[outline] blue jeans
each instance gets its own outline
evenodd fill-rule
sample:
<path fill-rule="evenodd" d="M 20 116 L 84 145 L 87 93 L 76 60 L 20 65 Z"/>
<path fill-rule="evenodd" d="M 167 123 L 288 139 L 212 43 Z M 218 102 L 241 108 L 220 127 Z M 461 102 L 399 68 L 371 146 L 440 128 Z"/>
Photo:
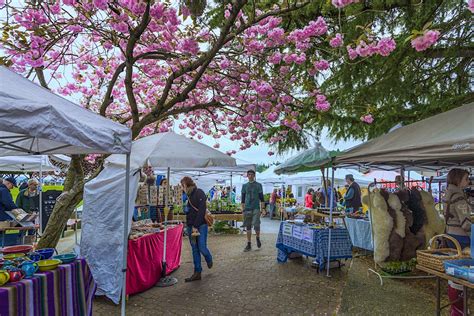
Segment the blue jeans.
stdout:
<path fill-rule="evenodd" d="M 192 237 L 192 226 L 187 226 L 187 231 L 192 249 L 194 268 L 194 272 L 202 272 L 201 259 L 201 254 L 203 255 L 207 263 L 212 262 L 212 256 L 207 246 L 208 224 L 204 224 L 199 227 L 200 236 L 196 237 Z M 197 243 L 196 241 L 197 238 Z"/>

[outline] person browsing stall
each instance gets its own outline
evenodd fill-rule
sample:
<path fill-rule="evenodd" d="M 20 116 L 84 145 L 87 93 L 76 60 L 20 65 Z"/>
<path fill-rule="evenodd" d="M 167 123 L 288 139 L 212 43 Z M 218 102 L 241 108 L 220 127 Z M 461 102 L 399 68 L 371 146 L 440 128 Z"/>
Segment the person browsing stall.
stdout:
<path fill-rule="evenodd" d="M 186 215 L 187 233 L 191 244 L 194 267 L 194 272 L 192 276 L 185 279 L 185 282 L 189 282 L 201 280 L 201 274 L 202 270 L 201 261 L 201 255 L 203 256 L 209 269 L 211 269 L 213 265 L 213 261 L 212 256 L 207 246 L 208 225 L 205 219 L 205 215 L 207 211 L 207 197 L 204 191 L 198 188 L 194 182 L 190 177 L 183 177 L 180 182 L 188 198 L 187 202 L 188 206 L 188 212 Z"/>
<path fill-rule="evenodd" d="M 10 211 L 18 208 L 14 202 L 10 190 L 17 186 L 16 181 L 13 177 L 8 177 L 2 180 L 4 182 L 0 184 L 0 221 L 4 221 L 11 220 L 11 217 L 5 212 Z"/>
<path fill-rule="evenodd" d="M 260 216 L 264 207 L 264 201 L 263 190 L 262 185 L 255 180 L 256 174 L 254 170 L 247 171 L 247 175 L 249 182 L 244 184 L 242 188 L 242 196 L 241 205 L 244 217 L 244 227 L 246 227 L 247 235 L 247 245 L 244 249 L 245 253 L 246 252 L 251 250 L 251 245 L 252 227 L 254 228 L 256 235 L 256 239 L 257 247 L 260 248 L 261 246 L 260 233 Z"/>
<path fill-rule="evenodd" d="M 306 196 L 305 197 L 305 207 L 311 209 L 313 208 L 314 204 L 313 199 L 314 189 L 310 188 L 307 192 Z"/>
<path fill-rule="evenodd" d="M 16 205 L 24 210 L 29 213 L 34 210 L 39 210 L 39 198 L 38 181 L 35 179 L 28 180 L 28 184 L 27 188 L 20 191 L 16 199 Z"/>
<path fill-rule="evenodd" d="M 469 185 L 469 172 L 463 169 L 455 168 L 450 170 L 447 176 L 447 183 L 445 212 L 446 228 L 446 233 L 457 240 L 462 248 L 470 247 L 471 225 L 471 207 L 463 190 Z M 463 311 L 464 305 L 462 297 L 463 293 L 463 287 L 449 280 L 448 285 L 448 295 L 451 305 L 450 315 L 463 315 Z M 448 240 L 448 247 L 455 248 L 455 244 Z"/>
<path fill-rule="evenodd" d="M 354 181 L 354 178 L 352 174 L 349 174 L 345 176 L 346 184 L 347 182 L 348 187 L 347 191 L 344 196 L 344 205 L 346 209 L 347 210 L 351 212 L 357 212 L 362 206 L 361 195 L 361 191 L 360 187 L 358 183 Z"/>

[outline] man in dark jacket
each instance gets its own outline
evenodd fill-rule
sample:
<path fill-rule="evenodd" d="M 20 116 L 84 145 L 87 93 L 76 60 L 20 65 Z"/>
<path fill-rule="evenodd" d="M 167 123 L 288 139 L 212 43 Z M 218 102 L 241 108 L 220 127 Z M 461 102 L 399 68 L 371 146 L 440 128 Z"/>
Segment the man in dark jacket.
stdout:
<path fill-rule="evenodd" d="M 344 204 L 347 210 L 351 212 L 355 212 L 359 211 L 359 208 L 362 207 L 361 196 L 361 191 L 360 187 L 354 180 L 354 178 L 352 174 L 348 174 L 345 178 L 347 183 L 349 186 L 347 191 L 344 197 Z"/>
<path fill-rule="evenodd" d="M 20 191 L 16 199 L 16 205 L 20 208 L 24 210 L 28 213 L 32 212 L 34 210 L 39 211 L 39 198 L 38 181 L 35 179 L 28 180 L 28 185 L 26 189 Z"/>
<path fill-rule="evenodd" d="M 0 221 L 12 220 L 11 219 L 11 218 L 7 213 L 6 215 L 6 211 L 11 211 L 18 208 L 14 202 L 11 195 L 10 190 L 14 187 L 16 187 L 16 181 L 13 177 L 9 177 L 5 179 L 4 179 L 2 184 L 0 184 Z"/>

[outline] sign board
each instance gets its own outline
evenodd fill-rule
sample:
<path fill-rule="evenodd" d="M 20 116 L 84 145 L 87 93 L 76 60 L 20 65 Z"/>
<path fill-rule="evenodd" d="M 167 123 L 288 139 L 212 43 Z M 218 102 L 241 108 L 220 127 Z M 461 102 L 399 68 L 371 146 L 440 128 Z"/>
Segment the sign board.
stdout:
<path fill-rule="evenodd" d="M 308 227 L 304 227 L 303 230 L 303 240 L 311 242 L 313 242 L 313 230 Z"/>
<path fill-rule="evenodd" d="M 292 233 L 293 225 L 288 223 L 285 223 L 283 227 L 283 235 L 286 236 L 292 236 Z"/>
<path fill-rule="evenodd" d="M 303 227 L 301 226 L 295 225 L 293 228 L 293 237 L 299 239 L 303 239 Z"/>

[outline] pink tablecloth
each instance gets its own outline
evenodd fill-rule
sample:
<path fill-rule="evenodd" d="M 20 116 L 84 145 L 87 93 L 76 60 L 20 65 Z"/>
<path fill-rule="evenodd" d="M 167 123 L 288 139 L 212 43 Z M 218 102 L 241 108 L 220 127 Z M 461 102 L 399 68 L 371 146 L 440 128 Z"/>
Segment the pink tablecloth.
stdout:
<path fill-rule="evenodd" d="M 162 270 L 162 265 L 164 238 L 164 232 L 162 232 L 142 237 L 136 240 L 129 240 L 128 248 L 126 294 L 130 295 L 142 292 L 154 286 L 160 278 Z M 167 269 L 166 273 L 168 274 L 177 269 L 180 265 L 181 251 L 182 247 L 183 225 L 181 224 L 169 229 L 167 233 L 167 253 L 166 255 Z"/>

